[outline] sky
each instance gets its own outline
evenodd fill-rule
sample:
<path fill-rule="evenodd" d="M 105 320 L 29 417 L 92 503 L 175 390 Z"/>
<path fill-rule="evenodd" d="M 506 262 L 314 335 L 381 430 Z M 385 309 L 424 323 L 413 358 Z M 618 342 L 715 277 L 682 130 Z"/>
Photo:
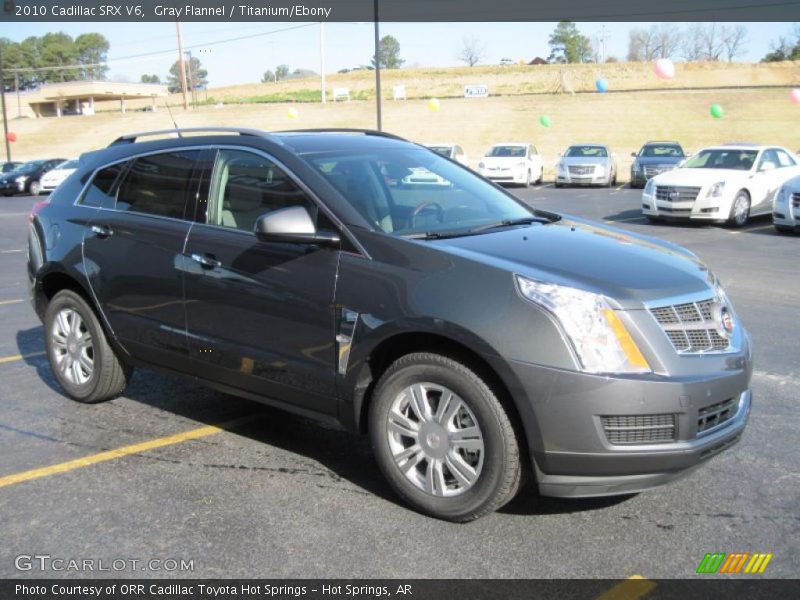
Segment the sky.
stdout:
<path fill-rule="evenodd" d="M 208 71 L 210 87 L 259 82 L 264 71 L 280 64 L 320 72 L 320 25 L 316 23 L 226 23 L 181 23 L 185 48 L 190 49 Z M 464 37 L 476 37 L 486 50 L 480 64 L 497 64 L 503 58 L 532 60 L 535 56 L 547 57 L 549 53 L 548 38 L 556 24 L 551 22 L 527 23 L 381 23 L 380 35 L 392 35 L 398 39 L 405 66 L 438 67 L 464 65 L 457 58 Z M 18 23 L 0 34 L 18 42 L 29 36 L 62 31 L 74 37 L 87 32 L 100 32 L 110 41 L 108 79 L 137 82 L 142 74 L 158 74 L 163 81 L 177 57 L 176 25 L 167 23 Z M 324 27 L 325 73 L 334 73 L 340 69 L 369 63 L 373 53 L 374 31 L 372 23 L 326 23 Z M 771 48 L 771 44 L 781 36 L 791 36 L 792 23 L 742 23 L 748 31 L 745 53 L 737 60 L 757 63 Z M 648 27 L 653 23 L 579 23 L 578 28 L 592 40 L 603 34 L 606 40 L 606 55 L 624 59 L 627 53 L 628 31 L 635 27 Z"/>

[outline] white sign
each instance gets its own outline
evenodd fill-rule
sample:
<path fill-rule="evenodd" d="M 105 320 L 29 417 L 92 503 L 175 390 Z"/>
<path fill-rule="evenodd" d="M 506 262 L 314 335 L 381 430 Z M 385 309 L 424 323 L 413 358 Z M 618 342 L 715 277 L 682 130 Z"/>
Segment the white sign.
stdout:
<path fill-rule="evenodd" d="M 396 85 L 392 87 L 393 93 L 393 100 L 406 100 L 406 90 L 405 85 Z"/>
<path fill-rule="evenodd" d="M 466 85 L 464 89 L 464 95 L 466 98 L 481 97 L 488 97 L 489 93 L 487 85 L 479 84 L 473 85 Z"/>
<path fill-rule="evenodd" d="M 333 91 L 333 98 L 334 102 L 339 100 L 343 100 L 350 101 L 350 95 L 349 88 L 333 88 L 332 93 Z"/>

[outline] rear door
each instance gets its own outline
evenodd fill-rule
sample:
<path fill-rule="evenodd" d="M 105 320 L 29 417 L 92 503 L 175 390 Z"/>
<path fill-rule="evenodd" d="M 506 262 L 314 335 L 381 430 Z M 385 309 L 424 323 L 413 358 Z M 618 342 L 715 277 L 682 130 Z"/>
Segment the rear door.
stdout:
<path fill-rule="evenodd" d="M 336 414 L 335 391 L 334 289 L 339 255 L 339 250 L 307 244 L 260 241 L 254 233 L 255 222 L 262 214 L 292 206 L 304 206 L 321 229 L 330 229 L 332 225 L 295 180 L 271 158 L 252 150 L 227 148 L 218 151 L 213 170 L 201 186 L 198 220 L 190 232 L 184 254 L 187 323 L 190 353 L 199 376 L 233 387 L 321 413 Z"/>
<path fill-rule="evenodd" d="M 123 347 L 135 357 L 186 372 L 189 368 L 183 288 L 183 247 L 192 222 L 186 218 L 187 208 L 196 191 L 195 164 L 200 154 L 199 150 L 176 150 L 136 158 L 126 164 L 112 190 L 113 208 L 100 205 L 84 237 L 84 265 L 93 291 L 111 328 Z M 87 195 L 103 195 L 89 187 Z"/>

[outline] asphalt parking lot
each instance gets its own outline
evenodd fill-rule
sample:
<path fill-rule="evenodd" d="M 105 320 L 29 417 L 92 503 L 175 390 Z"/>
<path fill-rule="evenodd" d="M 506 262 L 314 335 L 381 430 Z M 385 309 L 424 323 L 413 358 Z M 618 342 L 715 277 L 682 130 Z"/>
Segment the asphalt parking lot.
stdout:
<path fill-rule="evenodd" d="M 543 208 L 578 215 L 683 244 L 700 256 L 723 281 L 737 311 L 753 335 L 756 350 L 753 413 L 742 443 L 676 483 L 629 498 L 574 501 L 539 498 L 530 488 L 500 512 L 470 524 L 456 525 L 424 518 L 401 505 L 384 482 L 371 456 L 367 440 L 203 388 L 192 382 L 138 370 L 124 397 L 94 407 L 74 403 L 59 393 L 45 358 L 42 328 L 28 302 L 25 271 L 26 217 L 34 198 L 0 198 L 0 514 L 4 539 L 0 547 L 0 577 L 59 577 L 58 571 L 18 571 L 14 558 L 38 553 L 66 559 L 193 560 L 194 571 L 70 572 L 69 576 L 301 577 L 502 578 L 606 577 L 690 578 L 706 552 L 773 552 L 765 577 L 796 577 L 800 570 L 800 470 L 798 396 L 800 365 L 798 358 L 800 280 L 797 276 L 800 237 L 775 234 L 769 221 L 755 221 L 740 231 L 712 225 L 649 225 L 639 214 L 640 191 L 625 188 L 592 190 L 539 187 L 514 192 Z M 114 455 L 99 453 L 129 447 Z"/>

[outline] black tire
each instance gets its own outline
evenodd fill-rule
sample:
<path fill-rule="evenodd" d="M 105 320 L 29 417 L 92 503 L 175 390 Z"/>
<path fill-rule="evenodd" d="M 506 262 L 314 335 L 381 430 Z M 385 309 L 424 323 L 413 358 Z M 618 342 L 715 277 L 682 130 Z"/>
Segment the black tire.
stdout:
<path fill-rule="evenodd" d="M 651 223 L 663 223 L 664 219 L 660 217 L 656 216 L 649 215 L 645 215 L 646 219 Z"/>
<path fill-rule="evenodd" d="M 40 194 L 41 190 L 41 185 L 39 181 L 34 181 L 29 184 L 29 194 L 34 196 L 38 196 Z"/>
<path fill-rule="evenodd" d="M 732 204 L 730 213 L 727 222 L 729 226 L 737 228 L 743 227 L 747 222 L 749 218 L 751 205 L 750 204 L 750 196 L 746 190 L 740 190 L 737 194 Z M 737 203 L 746 201 L 746 209 L 743 215 L 741 214 L 737 214 Z"/>
<path fill-rule="evenodd" d="M 525 180 L 524 186 L 525 188 L 529 188 L 531 184 L 531 174 L 530 170 L 527 171 L 526 182 Z"/>
<path fill-rule="evenodd" d="M 112 399 L 120 395 L 128 384 L 133 370 L 122 362 L 108 342 L 102 327 L 93 310 L 80 295 L 70 290 L 62 290 L 53 297 L 48 306 L 44 318 L 45 338 L 48 358 L 55 378 L 68 396 L 81 403 L 98 403 Z M 57 315 L 66 309 L 71 309 L 79 315 L 88 333 L 91 337 L 93 370 L 85 383 L 72 382 L 58 366 L 53 330 Z"/>
<path fill-rule="evenodd" d="M 555 188 L 559 188 L 563 187 L 563 184 L 557 181 L 553 183 Z"/>
<path fill-rule="evenodd" d="M 482 378 L 467 366 L 446 356 L 430 353 L 413 353 L 398 359 L 384 373 L 376 385 L 369 412 L 369 430 L 374 454 L 381 470 L 392 487 L 403 500 L 417 510 L 433 517 L 456 522 L 471 521 L 496 510 L 511 500 L 521 487 L 523 476 L 521 450 L 518 437 L 506 411 L 495 394 Z M 482 468 L 472 486 L 455 496 L 435 496 L 416 486 L 401 470 L 393 458 L 387 426 L 389 413 L 395 400 L 407 386 L 426 381 L 446 387 L 459 396 L 472 412 L 483 437 L 484 448 Z"/>
<path fill-rule="evenodd" d="M 785 234 L 789 234 L 794 232 L 793 228 L 785 226 L 774 224 L 774 228 L 778 233 Z"/>
<path fill-rule="evenodd" d="M 538 185 L 542 183 L 543 181 L 543 166 L 540 172 L 538 179 L 534 182 Z"/>

